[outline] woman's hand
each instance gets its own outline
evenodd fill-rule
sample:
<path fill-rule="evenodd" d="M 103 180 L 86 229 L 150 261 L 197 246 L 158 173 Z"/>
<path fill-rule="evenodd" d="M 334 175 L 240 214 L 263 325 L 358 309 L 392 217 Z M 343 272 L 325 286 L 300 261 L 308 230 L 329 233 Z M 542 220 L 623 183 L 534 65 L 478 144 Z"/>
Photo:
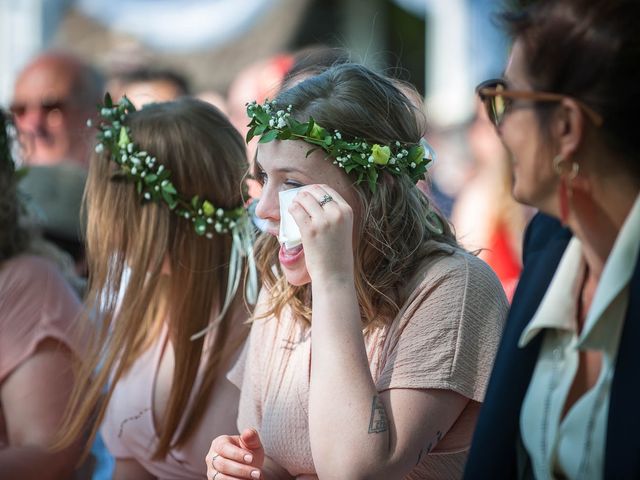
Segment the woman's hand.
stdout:
<path fill-rule="evenodd" d="M 212 480 L 245 479 L 262 479 L 262 468 L 264 460 L 264 451 L 258 433 L 255 429 L 246 429 L 239 435 L 225 435 L 215 438 L 205 459 L 207 467 L 207 479 Z"/>
<path fill-rule="evenodd" d="M 353 274 L 353 212 L 351 206 L 333 189 L 325 185 L 316 184 L 308 187 L 296 196 L 289 209 L 301 232 L 307 269 L 312 280 L 334 276 L 351 278 Z"/>

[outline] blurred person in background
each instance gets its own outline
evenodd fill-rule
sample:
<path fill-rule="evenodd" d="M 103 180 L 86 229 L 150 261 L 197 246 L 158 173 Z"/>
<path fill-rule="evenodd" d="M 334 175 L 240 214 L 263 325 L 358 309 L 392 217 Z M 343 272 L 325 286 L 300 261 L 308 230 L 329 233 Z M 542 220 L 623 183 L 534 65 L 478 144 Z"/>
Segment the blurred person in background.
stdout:
<path fill-rule="evenodd" d="M 227 90 L 227 102 L 230 120 L 244 138 L 248 130 L 246 115 L 246 104 L 255 99 L 262 102 L 267 98 L 273 98 L 280 90 L 284 77 L 293 65 L 293 56 L 287 53 L 282 53 L 271 57 L 259 60 L 247 66 L 236 75 Z M 248 144 L 248 155 L 250 162 L 255 154 L 255 148 Z"/>
<path fill-rule="evenodd" d="M 535 211 L 532 208 L 518 203 L 512 196 L 512 184 L 511 161 L 508 153 L 502 144 L 482 104 L 478 101 L 475 118 L 467 129 L 467 139 L 475 166 L 473 174 L 455 200 L 451 219 L 461 243 L 470 250 L 477 250 L 479 256 L 489 264 L 496 273 L 509 299 L 512 298 L 522 268 L 521 255 L 521 246 L 526 225 Z"/>
<path fill-rule="evenodd" d="M 637 26 L 640 4 L 637 0 L 541 0 L 502 16 L 515 42 L 503 79 L 485 81 L 477 89 L 502 140 L 513 157 L 514 198 L 542 211 L 532 221 L 525 236 L 523 269 L 478 424 L 466 470 L 466 478 L 556 478 L 571 479 L 640 478 L 640 416 L 638 412 L 640 352 L 640 176 L 637 117 L 640 109 L 640 37 Z"/>
<path fill-rule="evenodd" d="M 87 167 L 89 159 L 91 134 L 86 125 L 87 120 L 95 116 L 95 106 L 102 98 L 104 86 L 103 79 L 95 69 L 78 58 L 66 52 L 46 52 L 36 57 L 24 67 L 16 79 L 10 109 L 13 114 L 23 150 L 22 159 L 26 165 L 44 165 L 48 166 L 66 163 Z"/>
<path fill-rule="evenodd" d="M 227 93 L 227 107 L 230 120 L 244 139 L 248 130 L 246 114 L 246 104 L 253 100 L 262 101 L 268 98 L 274 98 L 280 89 L 285 76 L 293 64 L 293 57 L 289 54 L 284 53 L 252 63 L 239 72 L 229 86 Z M 248 194 L 253 199 L 259 198 L 261 193 L 261 186 L 255 179 L 248 177 L 246 181 L 248 186 Z M 257 139 L 247 143 L 247 156 L 249 164 L 252 164 L 256 154 Z"/>
<path fill-rule="evenodd" d="M 280 90 L 285 90 L 291 87 L 309 77 L 321 73 L 328 68 L 335 65 L 347 63 L 351 61 L 351 55 L 349 51 L 343 48 L 333 47 L 321 44 L 305 47 L 297 51 L 293 52 L 293 61 L 291 66 L 283 78 Z"/>
<path fill-rule="evenodd" d="M 174 69 L 144 66 L 112 76 L 107 83 L 107 89 L 114 100 L 118 100 L 125 95 L 139 110 L 144 104 L 170 101 L 191 94 L 190 84 L 186 75 Z"/>
<path fill-rule="evenodd" d="M 195 96 L 195 97 L 212 105 L 219 109 L 225 116 L 229 117 L 229 109 L 227 104 L 227 100 L 225 96 L 219 92 L 215 90 L 210 89 L 208 90 L 199 91 Z"/>
<path fill-rule="evenodd" d="M 22 208 L 16 188 L 17 178 L 10 150 L 6 113 L 0 110 L 0 478 L 27 480 L 91 478 L 87 468 L 76 470 L 82 447 L 81 440 L 60 451 L 50 451 L 54 436 L 60 427 L 63 415 L 76 380 L 72 371 L 72 364 L 83 360 L 83 341 L 77 320 L 81 307 L 78 295 L 67 279 L 75 279 L 70 260 L 66 261 L 64 254 L 45 242 L 21 223 Z"/>
<path fill-rule="evenodd" d="M 20 188 L 31 200 L 46 238 L 68 252 L 76 262 L 78 273 L 83 276 L 87 274 L 84 262 L 84 250 L 81 239 L 80 206 L 91 149 L 91 133 L 87 126 L 87 120 L 95 116 L 95 106 L 103 94 L 104 85 L 102 76 L 90 65 L 66 52 L 51 51 L 38 55 L 21 71 L 16 80 L 10 109 L 13 114 L 20 141 L 22 163 L 30 167 L 28 173 L 21 183 Z"/>

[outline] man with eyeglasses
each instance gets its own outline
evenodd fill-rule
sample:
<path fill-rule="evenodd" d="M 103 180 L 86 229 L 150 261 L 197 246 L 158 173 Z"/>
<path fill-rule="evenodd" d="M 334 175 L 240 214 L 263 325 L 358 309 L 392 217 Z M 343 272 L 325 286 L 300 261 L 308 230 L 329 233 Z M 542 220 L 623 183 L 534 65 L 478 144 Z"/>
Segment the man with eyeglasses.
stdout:
<path fill-rule="evenodd" d="M 59 52 L 49 52 L 40 55 L 28 64 L 18 76 L 15 83 L 13 99 L 10 108 L 14 116 L 16 126 L 19 132 L 24 162 L 29 165 L 53 165 L 63 163 L 72 163 L 87 166 L 90 149 L 90 139 L 92 134 L 86 127 L 86 122 L 94 113 L 96 103 L 100 101 L 104 87 L 102 78 L 93 68 L 70 54 Z"/>
<path fill-rule="evenodd" d="M 64 52 L 45 52 L 32 60 L 19 74 L 15 83 L 13 99 L 10 107 L 17 130 L 22 163 L 29 167 L 28 175 L 21 182 L 20 189 L 26 193 L 37 213 L 46 238 L 70 254 L 75 259 L 79 274 L 85 275 L 84 258 L 80 228 L 80 207 L 91 151 L 92 129 L 87 128 L 87 120 L 95 115 L 95 106 L 102 98 L 104 86 L 102 76 L 91 66 L 72 55 Z"/>

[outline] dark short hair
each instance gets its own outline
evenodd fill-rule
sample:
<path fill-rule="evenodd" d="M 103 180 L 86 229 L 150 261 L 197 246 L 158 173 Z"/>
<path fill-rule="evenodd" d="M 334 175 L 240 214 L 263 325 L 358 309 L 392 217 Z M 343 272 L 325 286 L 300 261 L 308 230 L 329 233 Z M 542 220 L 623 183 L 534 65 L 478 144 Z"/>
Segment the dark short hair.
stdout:
<path fill-rule="evenodd" d="M 636 0 L 543 0 L 535 2 L 523 0 L 518 8 L 503 13 L 501 18 L 513 38 L 521 41 L 525 54 L 525 67 L 533 88 L 567 95 L 586 103 L 604 118 L 602 130 L 606 144 L 614 151 L 619 152 L 625 160 L 623 167 L 640 179 L 640 164 L 635 157 L 637 150 L 637 125 L 640 108 L 640 35 L 638 31 L 638 20 L 640 16 L 640 2 Z M 541 112 L 545 106 L 539 106 Z"/>
<path fill-rule="evenodd" d="M 152 67 L 146 66 L 127 71 L 117 76 L 118 80 L 125 84 L 144 82 L 162 81 L 170 83 L 174 86 L 181 96 L 185 96 L 190 95 L 191 90 L 188 78 L 183 74 L 171 68 L 159 67 Z"/>
<path fill-rule="evenodd" d="M 342 48 L 323 45 L 313 45 L 304 48 L 294 53 L 293 58 L 293 63 L 291 67 L 284 77 L 282 84 L 284 89 L 288 88 L 295 82 L 298 77 L 306 77 L 316 75 L 333 66 L 351 62 L 351 56 L 349 52 Z"/>

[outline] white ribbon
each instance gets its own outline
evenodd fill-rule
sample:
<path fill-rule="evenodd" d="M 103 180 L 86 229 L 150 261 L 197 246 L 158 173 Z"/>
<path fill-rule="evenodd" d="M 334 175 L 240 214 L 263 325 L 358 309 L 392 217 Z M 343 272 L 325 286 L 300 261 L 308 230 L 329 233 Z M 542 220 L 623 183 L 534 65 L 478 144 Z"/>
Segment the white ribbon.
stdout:
<path fill-rule="evenodd" d="M 246 215 L 236 223 L 236 225 L 232 230 L 232 246 L 230 254 L 227 287 L 225 298 L 222 309 L 216 319 L 203 329 L 190 337 L 191 342 L 196 340 L 207 334 L 207 332 L 214 328 L 225 315 L 234 298 L 239 286 L 242 277 L 243 259 L 246 259 L 248 269 L 247 280 L 245 288 L 245 298 L 249 304 L 255 305 L 258 293 L 258 278 L 256 265 L 253 250 L 253 245 L 255 237 L 254 230 L 248 215 Z"/>

